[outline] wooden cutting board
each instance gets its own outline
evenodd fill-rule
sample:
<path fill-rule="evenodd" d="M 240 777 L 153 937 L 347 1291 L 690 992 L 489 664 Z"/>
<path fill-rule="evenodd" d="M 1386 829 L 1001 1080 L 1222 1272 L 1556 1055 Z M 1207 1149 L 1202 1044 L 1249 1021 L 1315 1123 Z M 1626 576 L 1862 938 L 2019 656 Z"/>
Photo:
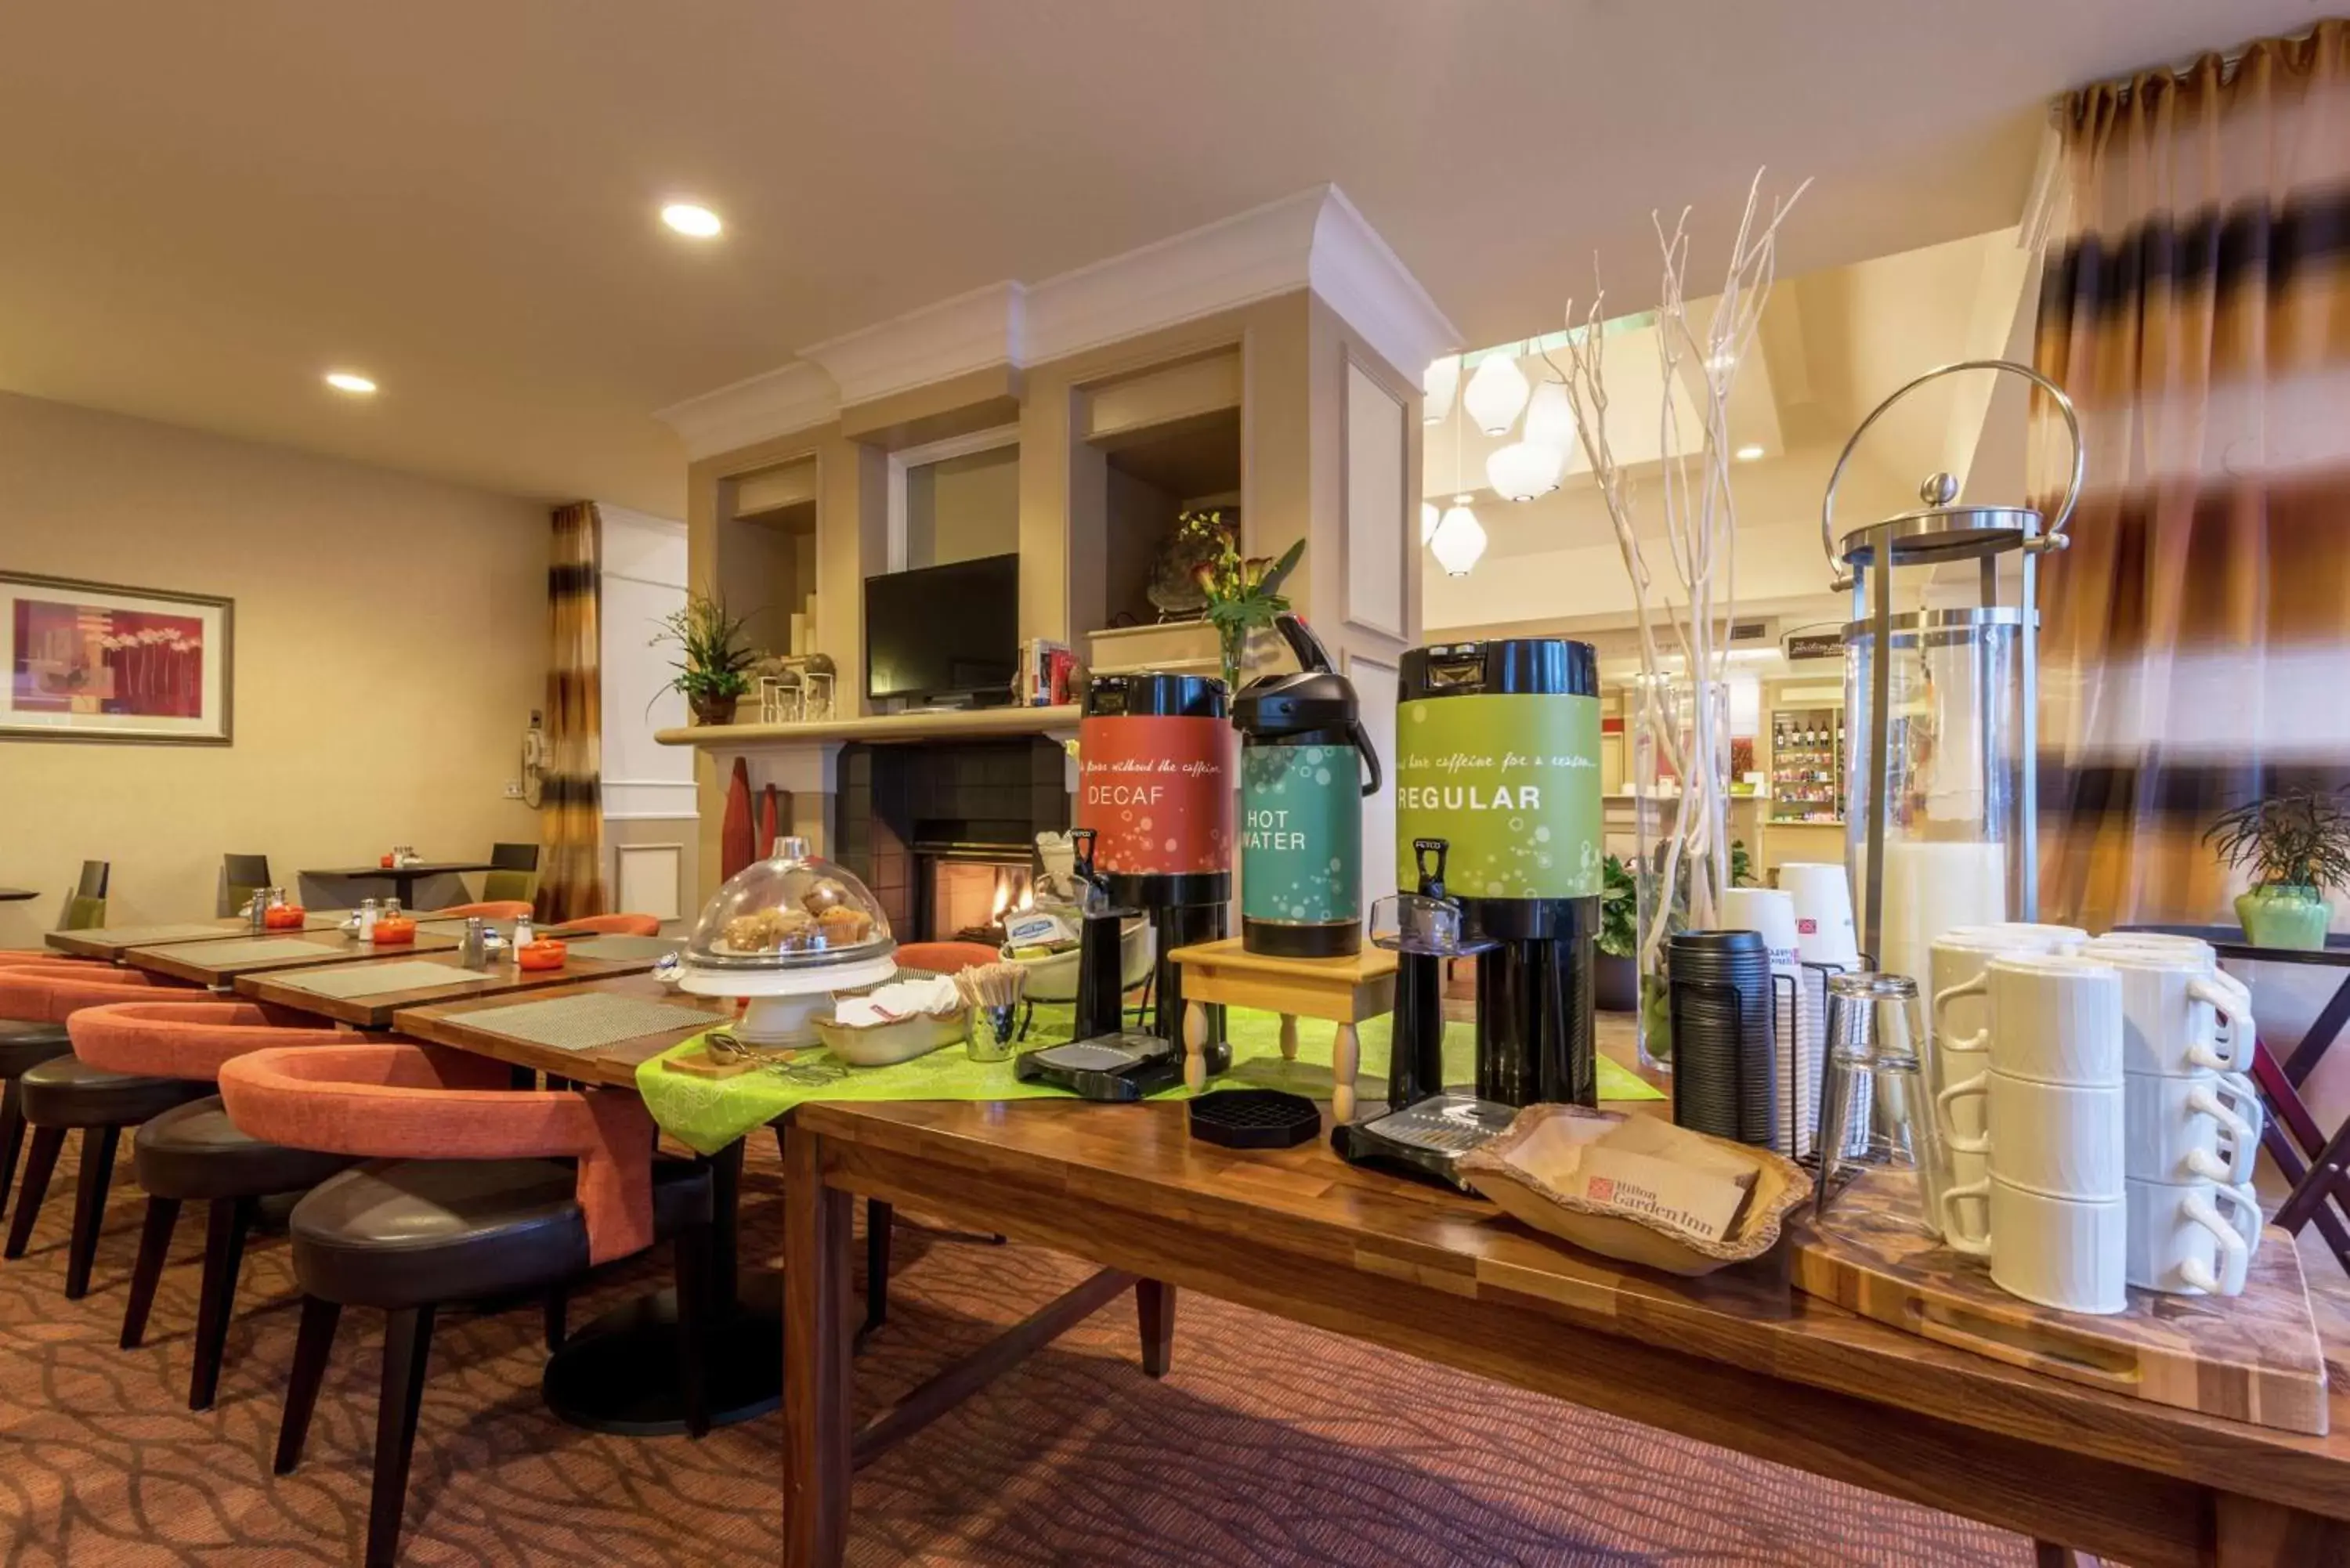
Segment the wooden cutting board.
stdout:
<path fill-rule="evenodd" d="M 2254 1256 L 2246 1291 L 2235 1299 L 2132 1291 L 2126 1311 L 2108 1316 L 2056 1312 L 2010 1295 L 1992 1282 L 1985 1262 L 1960 1255 L 1929 1237 L 1918 1224 L 1918 1200 L 1913 1181 L 1872 1172 L 1857 1180 L 1817 1220 L 1807 1211 L 1791 1228 L 1791 1274 L 1796 1287 L 1871 1319 L 2047 1376 L 2147 1401 L 2303 1434 L 2326 1434 L 2326 1375 L 2299 1258 L 2291 1236 L 2272 1228 Z"/>

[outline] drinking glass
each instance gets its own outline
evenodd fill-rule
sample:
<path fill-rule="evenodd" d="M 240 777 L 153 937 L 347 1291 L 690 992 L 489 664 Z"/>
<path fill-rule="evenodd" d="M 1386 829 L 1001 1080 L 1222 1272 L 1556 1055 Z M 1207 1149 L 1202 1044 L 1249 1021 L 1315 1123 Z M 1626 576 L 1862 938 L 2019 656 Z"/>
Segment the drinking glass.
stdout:
<path fill-rule="evenodd" d="M 1950 1179 L 1947 1157 L 1937 1130 L 1922 1059 L 1925 1033 L 1917 981 L 1907 976 L 1861 971 L 1828 976 L 1827 1046 L 1819 1121 L 1816 1212 L 1824 1213 L 1854 1179 L 1870 1170 L 1917 1181 L 1927 1229 L 1937 1233 L 1939 1193 Z"/>

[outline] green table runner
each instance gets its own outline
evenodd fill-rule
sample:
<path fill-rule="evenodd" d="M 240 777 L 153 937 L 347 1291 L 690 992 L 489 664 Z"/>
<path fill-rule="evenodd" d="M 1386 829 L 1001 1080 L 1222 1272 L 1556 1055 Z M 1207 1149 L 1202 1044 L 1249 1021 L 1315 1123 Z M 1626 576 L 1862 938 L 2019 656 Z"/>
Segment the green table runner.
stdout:
<path fill-rule="evenodd" d="M 699 1152 L 712 1155 L 804 1101 L 998 1101 L 1073 1097 L 1053 1086 L 1017 1080 L 1011 1062 L 973 1063 L 960 1043 L 891 1067 L 858 1068 L 841 1063 L 827 1051 L 811 1048 L 791 1064 L 717 1080 L 665 1069 L 665 1057 L 699 1047 L 700 1034 L 638 1067 L 638 1089 L 660 1127 Z M 1298 1059 L 1284 1061 L 1278 1044 L 1279 1018 L 1273 1013 L 1231 1007 L 1225 1031 L 1233 1049 L 1233 1065 L 1209 1087 L 1275 1087 L 1322 1100 L 1331 1096 L 1333 1024 L 1300 1018 Z M 1360 1024 L 1358 1093 L 1371 1098 L 1384 1095 L 1391 1014 Z M 1601 1100 L 1645 1100 L 1664 1096 L 1604 1055 L 1597 1064 Z M 1473 1029 L 1466 1023 L 1448 1024 L 1445 1057 L 1448 1082 L 1473 1082 Z M 1040 1046 L 1069 1038 L 1072 1009 L 1039 1005 L 1027 1045 Z M 1191 1092 L 1180 1084 L 1157 1098 L 1183 1098 Z"/>

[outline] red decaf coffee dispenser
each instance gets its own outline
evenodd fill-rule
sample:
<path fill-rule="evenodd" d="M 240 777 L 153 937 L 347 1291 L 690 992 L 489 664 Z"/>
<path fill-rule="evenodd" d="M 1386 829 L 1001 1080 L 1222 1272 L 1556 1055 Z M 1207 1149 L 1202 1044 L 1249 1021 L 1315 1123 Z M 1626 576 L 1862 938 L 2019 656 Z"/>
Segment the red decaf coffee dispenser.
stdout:
<path fill-rule="evenodd" d="M 1236 840 L 1234 826 L 1237 739 L 1227 717 L 1227 691 L 1221 680 L 1199 675 L 1142 672 L 1095 677 L 1086 693 L 1080 724 L 1076 826 L 1093 835 L 1095 875 L 1111 904 L 1142 909 L 1153 929 L 1155 969 L 1148 1033 L 1162 1042 L 1180 1042 L 1183 1008 L 1180 971 L 1167 956 L 1177 948 L 1224 937 Z M 1222 1018 L 1211 1019 L 1211 1036 L 1222 1042 Z M 1180 1046 L 1170 1054 L 1180 1079 Z"/>

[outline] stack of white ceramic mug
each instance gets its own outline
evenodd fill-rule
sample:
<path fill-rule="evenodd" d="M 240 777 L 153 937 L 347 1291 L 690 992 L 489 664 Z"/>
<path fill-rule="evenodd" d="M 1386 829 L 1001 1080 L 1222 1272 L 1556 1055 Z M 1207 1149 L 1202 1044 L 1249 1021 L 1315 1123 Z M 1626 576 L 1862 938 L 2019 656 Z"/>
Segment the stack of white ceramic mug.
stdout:
<path fill-rule="evenodd" d="M 2217 971 L 2208 945 L 2123 937 L 2098 939 L 2074 954 L 1996 951 L 1978 977 L 1937 992 L 1936 1013 L 1944 1082 L 1937 1108 L 1953 1160 L 1983 1158 L 1981 1177 L 1950 1182 L 1938 1206 L 1946 1238 L 1956 1250 L 1990 1258 L 1993 1281 L 2015 1295 L 2061 1310 L 2112 1314 L 2126 1305 L 2126 1286 L 2180 1293 L 2240 1293 L 2262 1220 L 2248 1180 L 2259 1145 L 2262 1108 L 2250 1083 L 2235 1071 L 2238 1052 L 2249 1055 L 2254 1033 L 2242 986 Z M 1958 1034 L 1952 1010 L 1971 995 L 1984 999 L 1986 1024 L 1978 1033 Z M 1968 1054 L 1980 1052 L 1983 1070 L 1966 1075 Z"/>
<path fill-rule="evenodd" d="M 1937 1000 L 1939 1011 L 1970 994 L 1987 999 L 1988 1026 L 1978 1037 L 1938 1041 L 1938 1049 L 1981 1050 L 1988 1066 L 1974 1076 L 1950 1084 L 1936 1098 L 1944 1140 L 1956 1152 L 1987 1156 L 1983 1178 L 1950 1186 L 1940 1196 L 1940 1226 L 1952 1249 L 1990 1259 L 1992 1281 L 2012 1293 L 2044 1306 L 2106 1314 L 2126 1307 L 2128 1227 L 2121 973 L 2085 955 L 2007 950 L 1992 955 L 1981 976 Z M 1981 1136 L 1970 1137 L 1960 1127 L 1956 1107 L 1975 1098 L 1982 1100 Z"/>
<path fill-rule="evenodd" d="M 2122 974 L 2127 1136 L 2126 1197 L 2129 1212 L 2129 1283 L 2143 1289 L 2182 1293 L 2239 1293 L 2261 1237 L 2262 1214 L 2251 1184 L 2265 1118 L 2263 1105 L 2247 1073 L 2256 1037 L 2247 988 L 2217 968 L 2212 949 L 2198 940 L 2151 933 L 2116 933 L 2097 939 L 2085 951 Z"/>
<path fill-rule="evenodd" d="M 2076 928 L 2017 922 L 1955 927 L 1936 937 L 1929 950 L 1929 1044 L 1927 1058 L 1928 1090 L 1938 1098 L 1951 1085 L 1969 1082 L 1988 1071 L 1988 1000 L 1980 982 L 1991 959 L 2007 952 L 2067 952 L 2076 950 L 2089 940 L 2086 932 Z M 1977 1184 L 1989 1174 L 1981 1098 L 1957 1103 L 1952 1113 L 1960 1145 L 1937 1139 L 1941 1166 L 1923 1173 L 1928 1228 L 1940 1231 L 1940 1193 L 1950 1186 Z"/>

